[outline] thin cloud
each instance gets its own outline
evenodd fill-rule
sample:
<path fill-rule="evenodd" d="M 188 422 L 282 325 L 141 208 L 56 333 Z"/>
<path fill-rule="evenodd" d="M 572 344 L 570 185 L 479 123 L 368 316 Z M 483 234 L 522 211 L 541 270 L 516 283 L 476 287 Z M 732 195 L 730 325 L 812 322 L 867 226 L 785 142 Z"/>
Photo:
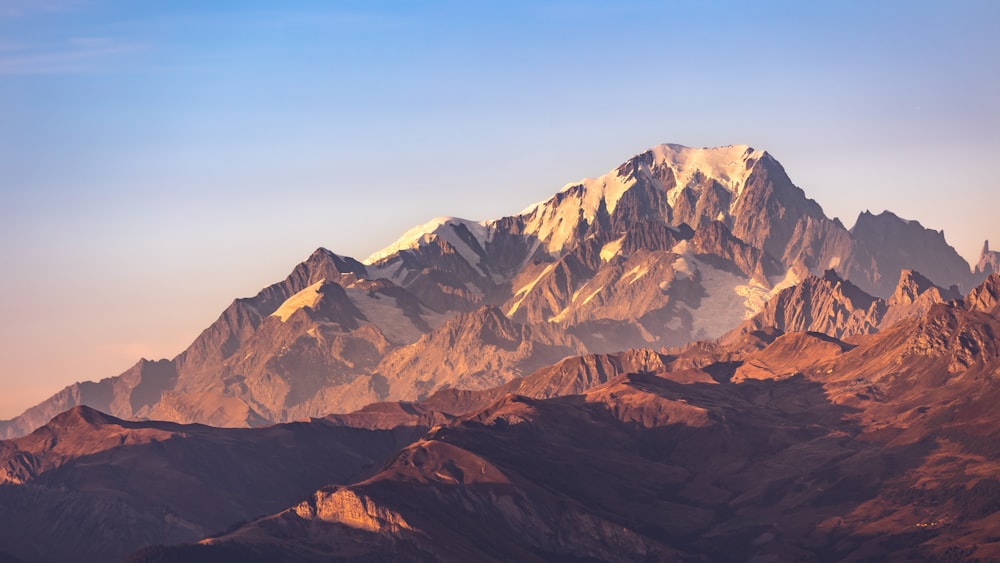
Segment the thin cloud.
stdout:
<path fill-rule="evenodd" d="M 85 5 L 88 4 L 87 0 L 0 0 L 0 18 L 19 18 L 41 13 L 43 14 L 64 12 L 69 11 L 76 10 Z"/>
<path fill-rule="evenodd" d="M 132 43 L 122 43 L 109 38 L 82 37 L 70 39 L 65 45 L 57 48 L 31 47 L 19 46 L 19 48 L 5 49 L 0 44 L 0 75 L 63 74 L 83 73 L 101 71 L 109 68 L 109 64 L 125 55 L 141 50 L 143 46 Z"/>

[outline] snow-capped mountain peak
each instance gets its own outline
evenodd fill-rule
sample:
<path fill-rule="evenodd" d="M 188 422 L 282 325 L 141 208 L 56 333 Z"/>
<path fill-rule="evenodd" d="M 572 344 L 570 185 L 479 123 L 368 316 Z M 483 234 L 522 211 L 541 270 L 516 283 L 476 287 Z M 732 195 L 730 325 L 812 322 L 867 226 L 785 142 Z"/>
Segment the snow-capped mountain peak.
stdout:
<path fill-rule="evenodd" d="M 740 194 L 755 163 L 766 155 L 766 151 L 758 150 L 742 144 L 711 148 L 692 148 L 675 144 L 664 144 L 652 148 L 654 165 L 666 165 L 672 169 L 676 180 L 676 187 L 668 193 L 668 200 L 672 205 L 681 190 L 697 182 L 700 175 L 715 180 L 726 189 L 736 195 Z"/>
<path fill-rule="evenodd" d="M 462 237 L 456 231 L 457 227 L 464 226 L 477 241 L 482 248 L 485 244 L 487 233 L 485 222 L 476 222 L 460 218 L 448 216 L 439 216 L 424 224 L 415 227 L 407 231 L 391 244 L 367 257 L 363 262 L 366 265 L 372 265 L 403 250 L 415 249 L 428 242 L 434 237 L 439 237 L 445 240 L 455 248 L 471 265 L 475 266 L 479 261 L 478 255 Z"/>
<path fill-rule="evenodd" d="M 596 178 L 588 178 L 565 186 L 552 198 L 529 206 L 520 214 L 526 225 L 525 232 L 534 236 L 544 244 L 546 250 L 553 255 L 561 253 L 570 243 L 581 219 L 592 223 L 602 202 L 609 213 L 613 213 L 622 196 L 641 180 L 661 185 L 661 180 L 672 173 L 675 180 L 675 186 L 665 186 L 668 201 L 672 206 L 685 188 L 697 189 L 697 184 L 706 179 L 713 180 L 735 196 L 741 194 L 747 179 L 756 163 L 768 153 L 744 145 L 734 145 L 712 148 L 692 148 L 675 144 L 662 144 L 636 156 L 615 170 Z"/>

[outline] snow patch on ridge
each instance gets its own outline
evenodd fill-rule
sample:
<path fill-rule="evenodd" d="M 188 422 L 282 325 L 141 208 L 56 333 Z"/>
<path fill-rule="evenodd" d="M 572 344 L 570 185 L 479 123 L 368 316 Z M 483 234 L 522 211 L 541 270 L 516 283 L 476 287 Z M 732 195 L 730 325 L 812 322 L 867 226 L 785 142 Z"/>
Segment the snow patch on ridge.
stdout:
<path fill-rule="evenodd" d="M 397 304 L 395 299 L 389 296 L 372 294 L 365 290 L 357 288 L 346 288 L 347 296 L 364 315 L 370 323 L 375 325 L 385 336 L 389 340 L 397 344 L 410 344 L 417 341 L 423 333 L 403 311 Z M 441 325 L 445 320 L 443 315 L 428 312 L 420 316 L 434 329 Z"/>
<path fill-rule="evenodd" d="M 474 268 L 480 264 L 480 255 L 456 232 L 456 227 L 464 225 L 477 242 L 480 248 L 484 248 L 488 237 L 486 222 L 476 222 L 454 217 L 442 216 L 406 231 L 401 237 L 388 246 L 372 254 L 362 262 L 366 265 L 372 265 L 401 251 L 416 249 L 433 241 L 435 237 L 445 240 Z"/>
<path fill-rule="evenodd" d="M 631 285 L 648 273 L 649 267 L 648 263 L 641 263 L 632 268 L 629 272 L 625 273 L 621 278 L 622 281 L 627 281 Z"/>
<path fill-rule="evenodd" d="M 321 285 L 327 281 L 324 279 L 315 283 L 296 293 L 284 301 L 270 316 L 276 316 L 280 318 L 281 322 L 286 322 L 288 318 L 298 310 L 305 307 L 314 308 L 323 295 L 319 291 Z"/>
<path fill-rule="evenodd" d="M 783 289 L 799 283 L 799 276 L 793 269 L 789 269 L 782 278 L 769 288 L 757 282 L 726 271 L 715 268 L 690 256 L 679 256 L 674 263 L 675 274 L 683 272 L 688 276 L 700 273 L 701 284 L 706 294 L 701 300 L 699 308 L 695 309 L 685 306 L 692 314 L 692 338 L 697 339 L 707 339 L 719 337 L 762 310 L 767 301 Z"/>
<path fill-rule="evenodd" d="M 556 267 L 557 263 L 551 263 L 546 266 L 538 276 L 517 290 L 514 294 L 515 297 L 520 297 L 513 304 L 507 313 L 508 317 L 512 316 L 518 309 L 526 297 L 541 279 Z"/>
<path fill-rule="evenodd" d="M 766 300 L 767 289 L 731 273 L 713 267 L 692 258 L 688 260 L 693 263 L 700 274 L 701 283 L 706 295 L 701 299 L 700 306 L 696 309 L 689 308 L 692 314 L 692 336 L 696 339 L 716 338 L 722 335 L 756 313 Z"/>
<path fill-rule="evenodd" d="M 604 245 L 600 252 L 601 261 L 607 262 L 620 253 L 625 237 L 623 234 L 623 236 Z"/>

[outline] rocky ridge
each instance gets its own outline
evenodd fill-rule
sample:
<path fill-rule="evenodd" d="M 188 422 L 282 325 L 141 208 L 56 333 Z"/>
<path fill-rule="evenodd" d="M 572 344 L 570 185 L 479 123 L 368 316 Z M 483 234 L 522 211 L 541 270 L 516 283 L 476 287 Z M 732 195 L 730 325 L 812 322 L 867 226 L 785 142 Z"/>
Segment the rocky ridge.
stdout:
<path fill-rule="evenodd" d="M 895 290 L 889 298 L 885 299 L 869 295 L 848 280 L 844 280 L 833 270 L 828 270 L 821 276 L 809 276 L 797 285 L 782 290 L 762 308 L 760 312 L 737 328 L 734 333 L 739 334 L 772 327 L 784 332 L 816 331 L 839 339 L 860 334 L 871 334 L 907 318 L 925 314 L 933 305 L 955 300 L 961 297 L 955 288 L 941 289 L 919 273 L 911 270 L 902 271 Z M 725 338 L 734 338 L 732 333 Z"/>

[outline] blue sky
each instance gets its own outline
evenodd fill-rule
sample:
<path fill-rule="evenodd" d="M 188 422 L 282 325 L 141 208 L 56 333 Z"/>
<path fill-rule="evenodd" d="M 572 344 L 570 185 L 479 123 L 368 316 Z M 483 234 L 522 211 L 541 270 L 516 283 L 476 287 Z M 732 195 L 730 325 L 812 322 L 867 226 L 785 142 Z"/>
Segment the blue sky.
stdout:
<path fill-rule="evenodd" d="M 0 417 L 11 416 L 69 383 L 116 375 L 141 357 L 173 357 L 235 297 L 246 296 L 283 277 L 318 245 L 362 259 L 410 227 L 442 214 L 483 220 L 513 213 L 579 178 L 600 175 L 636 153 L 663 141 L 703 147 L 743 142 L 770 151 L 809 195 L 850 227 L 859 211 L 888 209 L 944 232 L 963 255 L 974 261 L 985 237 L 1000 241 L 995 165 L 1000 139 L 1000 3 L 988 1 L 746 2 L 336 2 L 0 0 L 0 389 Z"/>

